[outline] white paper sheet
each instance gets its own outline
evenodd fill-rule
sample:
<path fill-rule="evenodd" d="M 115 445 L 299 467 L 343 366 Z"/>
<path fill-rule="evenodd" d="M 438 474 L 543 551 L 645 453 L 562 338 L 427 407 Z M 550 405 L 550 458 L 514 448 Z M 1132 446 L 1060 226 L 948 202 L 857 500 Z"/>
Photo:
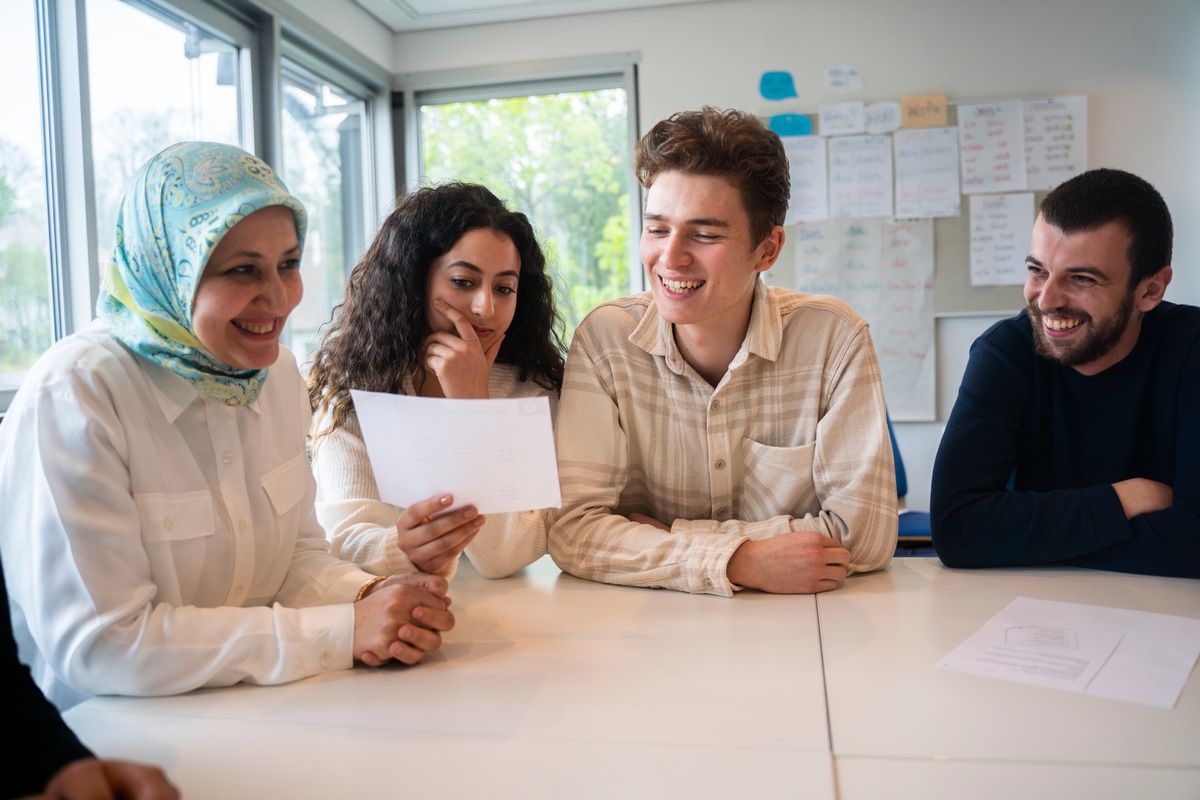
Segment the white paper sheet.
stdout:
<path fill-rule="evenodd" d="M 1029 250 L 1030 237 L 1036 216 L 1034 195 L 1030 192 L 1005 195 L 973 195 L 969 197 L 970 229 L 970 258 L 971 282 L 973 286 L 996 285 L 1020 285 L 1024 283 L 1026 274 L 1025 260 Z"/>
<path fill-rule="evenodd" d="M 797 225 L 793 236 L 795 259 L 795 288 L 806 293 L 832 295 L 844 300 L 869 321 L 891 414 L 894 420 L 932 420 L 936 417 L 935 346 L 933 303 L 933 220 L 906 220 L 844 219 Z"/>
<path fill-rule="evenodd" d="M 936 667 L 1172 709 L 1200 655 L 1200 619 L 1147 612 L 1019 597 L 937 663 Z"/>
<path fill-rule="evenodd" d="M 895 215 L 899 218 L 956 217 L 961 214 L 958 166 L 958 141 L 955 129 L 943 127 L 899 130 L 893 136 L 895 168 Z"/>
<path fill-rule="evenodd" d="M 887 136 L 847 136 L 828 139 L 830 216 L 837 218 L 891 217 L 893 210 L 893 171 L 891 137 Z"/>
<path fill-rule="evenodd" d="M 787 136 L 781 138 L 789 161 L 791 193 L 786 223 L 809 222 L 827 219 L 829 215 L 826 140 L 822 138 L 810 136 Z"/>
<path fill-rule="evenodd" d="M 1003 102 L 958 106 L 958 126 L 960 146 L 962 193 L 967 194 L 1020 191 L 1026 187 L 1023 104 L 1021 99 Z"/>
<path fill-rule="evenodd" d="M 818 109 L 818 117 L 819 121 L 818 132 L 820 136 L 839 136 L 861 134 L 865 132 L 865 104 L 861 101 L 850 101 L 841 103 L 821 104 Z"/>
<path fill-rule="evenodd" d="M 441 493 L 453 493 L 455 506 L 474 504 L 481 515 L 561 506 L 561 500 L 548 398 L 544 397 L 483 400 L 455 400 L 426 398 L 354 390 L 350 391 L 382 500 L 403 507 Z"/>
<path fill-rule="evenodd" d="M 1026 166 L 1028 190 L 1047 190 L 1084 171 L 1087 166 L 1087 96 L 1069 96 L 1035 101 L 1024 101 Z"/>

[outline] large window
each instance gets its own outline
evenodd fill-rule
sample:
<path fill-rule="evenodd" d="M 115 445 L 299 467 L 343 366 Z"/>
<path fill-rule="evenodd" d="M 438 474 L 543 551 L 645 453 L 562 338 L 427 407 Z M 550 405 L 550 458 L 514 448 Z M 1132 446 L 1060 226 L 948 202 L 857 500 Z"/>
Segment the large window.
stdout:
<path fill-rule="evenodd" d="M 302 364 L 308 362 L 319 340 L 319 328 L 330 319 L 332 308 L 341 301 L 349 271 L 365 247 L 367 228 L 365 208 L 370 204 L 370 191 L 364 180 L 366 155 L 370 150 L 368 107 L 361 92 L 337 86 L 292 61 L 285 62 L 282 129 L 284 146 L 282 175 L 291 192 L 301 199 L 309 213 L 303 270 L 305 290 L 303 300 L 290 319 L 286 343 Z"/>
<path fill-rule="evenodd" d="M 596 304 L 642 288 L 634 247 L 640 206 L 630 164 L 631 144 L 636 127 L 631 64 L 624 69 L 607 73 L 497 85 L 455 86 L 415 91 L 418 166 L 421 184 L 460 180 L 483 183 L 531 218 L 555 275 L 559 306 L 568 323 L 568 334 Z"/>
<path fill-rule="evenodd" d="M 139 8 L 120 0 L 87 0 L 88 66 L 93 162 L 95 173 L 98 257 L 103 264 L 111 247 L 119 203 L 136 170 L 153 155 L 173 143 L 186 140 L 209 141 L 245 146 L 239 119 L 240 100 L 239 49 L 232 42 L 161 7 L 139 4 Z"/>
<path fill-rule="evenodd" d="M 347 267 L 358 255 L 374 222 L 378 196 L 392 196 L 391 176 L 376 180 L 376 139 L 388 140 L 387 132 L 373 130 L 371 110 L 389 102 L 387 71 L 281 4 L 259 0 L 0 0 L 0 69 L 7 79 L 0 122 L 0 413 L 31 366 L 54 340 L 87 326 L 93 318 L 100 277 L 112 243 L 118 205 L 134 173 L 152 154 L 181 139 L 238 144 L 278 169 L 312 213 L 305 277 L 308 296 L 285 340 L 303 360 L 314 332 L 340 297 Z"/>
<path fill-rule="evenodd" d="M 54 328 L 47 229 L 46 179 L 38 82 L 18 77 L 38 74 L 37 31 L 33 2 L 0 2 L 0 74 L 7 76 L 4 94 L 4 110 L 0 117 L 0 390 L 14 390 L 37 357 L 50 345 Z"/>

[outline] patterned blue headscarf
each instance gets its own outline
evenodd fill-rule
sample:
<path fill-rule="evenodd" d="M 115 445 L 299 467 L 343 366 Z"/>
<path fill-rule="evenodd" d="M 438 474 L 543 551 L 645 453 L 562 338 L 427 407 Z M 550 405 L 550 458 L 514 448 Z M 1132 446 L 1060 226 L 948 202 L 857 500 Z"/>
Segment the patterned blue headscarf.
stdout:
<path fill-rule="evenodd" d="M 189 142 L 173 145 L 152 158 L 138 171 L 119 208 L 115 241 L 103 275 L 97 311 L 115 336 L 138 355 L 164 366 L 192 383 L 202 395 L 232 406 L 253 404 L 266 378 L 267 370 L 241 370 L 217 360 L 196 337 L 192 324 L 193 300 L 207 261 L 225 234 L 246 216 L 267 206 L 281 205 L 293 211 L 299 243 L 302 249 L 306 230 L 306 210 L 264 161 L 232 145 Z"/>

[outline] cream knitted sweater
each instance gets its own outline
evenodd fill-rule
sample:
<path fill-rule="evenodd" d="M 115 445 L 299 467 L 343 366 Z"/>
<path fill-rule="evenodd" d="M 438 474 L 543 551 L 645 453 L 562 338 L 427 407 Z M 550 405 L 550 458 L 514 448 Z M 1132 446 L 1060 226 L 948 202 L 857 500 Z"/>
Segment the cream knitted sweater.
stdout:
<path fill-rule="evenodd" d="M 353 414 L 335 432 L 326 432 L 331 418 L 324 407 L 315 412 L 311 438 L 312 468 L 317 482 L 316 513 L 330 543 L 331 552 L 378 576 L 410 572 L 418 569 L 397 544 L 396 520 L 402 509 L 381 500 L 359 425 Z M 465 552 L 479 573 L 489 578 L 506 577 L 546 554 L 547 510 L 489 515 L 480 532 Z M 494 365 L 488 386 L 491 398 L 549 396 L 553 418 L 557 410 L 557 395 L 531 381 L 518 381 L 516 366 L 501 364 Z M 458 563 L 453 562 L 442 574 L 452 578 Z"/>

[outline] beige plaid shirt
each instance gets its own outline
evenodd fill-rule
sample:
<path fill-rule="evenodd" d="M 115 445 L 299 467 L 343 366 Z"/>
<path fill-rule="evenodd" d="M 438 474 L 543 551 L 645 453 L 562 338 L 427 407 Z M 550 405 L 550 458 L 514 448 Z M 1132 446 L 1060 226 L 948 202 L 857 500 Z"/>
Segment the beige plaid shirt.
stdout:
<path fill-rule="evenodd" d="M 841 300 L 769 287 L 758 283 L 747 336 L 715 390 L 684 361 L 675 344 L 671 325 L 660 318 L 649 292 L 610 302 L 595 309 L 577 329 L 568 357 L 556 435 L 563 505 L 547 539 L 552 557 L 567 572 L 590 580 L 730 596 L 736 587 L 726 577 L 727 562 L 741 543 L 794 531 L 814 530 L 837 539 L 851 552 L 851 571 L 871 571 L 888 565 L 897 543 L 897 496 L 880 373 L 866 322 Z M 670 533 L 627 519 L 635 511 L 672 525 Z"/>

